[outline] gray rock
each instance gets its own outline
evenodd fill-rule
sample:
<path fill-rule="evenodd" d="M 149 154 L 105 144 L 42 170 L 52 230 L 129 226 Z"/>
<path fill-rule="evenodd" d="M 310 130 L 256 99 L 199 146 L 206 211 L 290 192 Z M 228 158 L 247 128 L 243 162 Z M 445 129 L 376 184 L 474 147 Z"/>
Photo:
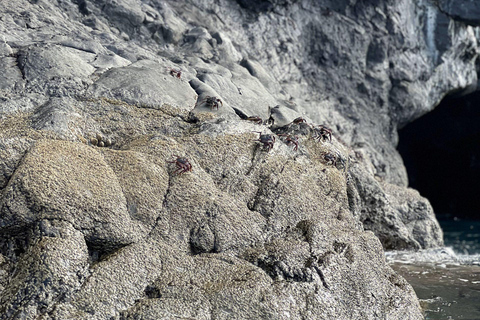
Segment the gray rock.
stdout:
<path fill-rule="evenodd" d="M 89 93 L 97 97 L 102 97 L 124 101 L 130 104 L 152 108 L 161 108 L 164 104 L 189 110 L 193 108 L 197 96 L 186 80 L 172 76 L 170 74 L 170 68 L 174 68 L 173 64 L 169 66 L 166 62 L 160 63 L 147 60 L 141 60 L 131 65 L 119 68 L 111 69 L 103 74 L 92 86 L 89 90 Z"/>
<path fill-rule="evenodd" d="M 166 194 L 168 187 L 168 174 L 164 168 L 164 164 L 155 159 L 144 154 L 128 151 L 118 151 L 109 149 L 105 149 L 101 151 L 105 160 L 115 173 L 126 201 L 126 206 L 130 217 L 137 225 L 137 232 L 142 235 L 148 234 L 153 229 L 156 224 L 159 213 L 162 209 L 163 203 L 157 199 Z"/>
<path fill-rule="evenodd" d="M 19 89 L 24 86 L 24 82 L 20 70 L 16 66 L 17 60 L 13 57 L 0 57 L 0 66 L 3 71 L 0 75 L 0 93 L 2 98 L 8 98 L 11 94 L 15 92 L 15 89 Z"/>
<path fill-rule="evenodd" d="M 14 232 L 40 220 L 55 219 L 67 221 L 81 229 L 89 245 L 104 250 L 110 250 L 126 245 L 135 241 L 139 235 L 134 232 L 134 227 L 126 207 L 126 202 L 117 179 L 112 170 L 94 149 L 81 144 L 61 141 L 47 141 L 37 142 L 30 152 L 25 156 L 21 164 L 10 179 L 5 189 L 1 205 L 2 219 L 0 223 L 0 228 L 7 233 Z"/>
<path fill-rule="evenodd" d="M 276 104 L 276 100 L 261 84 L 258 80 L 250 75 L 245 68 L 235 65 L 230 65 L 230 69 L 221 66 L 217 66 L 213 68 L 203 63 L 196 63 L 197 73 L 198 79 L 193 79 L 189 82 L 199 95 L 199 101 L 202 101 L 206 96 L 217 97 L 221 99 L 227 110 L 231 113 L 235 110 L 235 113 L 245 116 L 257 116 L 263 119 L 267 119 L 269 115 L 269 108 Z M 202 107 L 202 104 L 197 103 L 197 107 Z"/>
<path fill-rule="evenodd" d="M 117 0 L 111 1 L 99 0 L 95 0 L 96 4 L 97 5 L 102 8 L 103 14 L 109 18 L 109 22 L 113 24 L 118 29 L 125 32 L 130 35 L 136 32 L 145 19 L 145 15 L 139 2 L 132 0 Z"/>
<path fill-rule="evenodd" d="M 399 216 L 402 222 L 408 230 L 408 232 L 418 243 L 417 248 L 435 248 L 443 245 L 443 233 L 436 219 L 428 199 L 421 197 L 418 191 L 410 188 L 406 189 L 390 184 L 383 185 L 388 200 L 395 211 Z"/>
<path fill-rule="evenodd" d="M 220 60 L 225 61 L 230 61 L 236 63 L 240 62 L 242 59 L 242 55 L 237 50 L 234 45 L 232 41 L 225 33 L 221 32 L 215 32 L 212 36 L 215 40 L 216 47 L 218 54 Z"/>
<path fill-rule="evenodd" d="M 215 235 L 212 231 L 207 223 L 206 223 L 192 230 L 190 238 L 190 242 L 192 251 L 197 254 L 200 253 L 207 253 L 215 251 Z"/>
<path fill-rule="evenodd" d="M 306 121 L 311 123 L 310 119 L 306 117 L 300 113 L 292 109 L 285 106 L 278 105 L 270 110 L 270 119 L 273 120 L 272 128 L 278 128 L 286 126 L 292 123 L 292 121 L 300 117 L 305 119 Z"/>
<path fill-rule="evenodd" d="M 269 152 L 258 146 L 252 128 L 258 125 L 242 120 L 225 120 L 186 126 L 181 136 L 141 135 L 122 145 L 122 150 L 93 147 L 71 142 L 46 140 L 38 141 L 15 171 L 5 189 L 2 205 L 2 233 L 19 247 L 7 255 L 11 263 L 20 266 L 25 256 L 17 252 L 33 250 L 29 246 L 36 238 L 36 224 L 49 237 L 56 237 L 73 225 L 82 236 L 83 248 L 88 247 L 89 274 L 61 291 L 66 298 L 42 298 L 43 287 L 31 289 L 39 294 L 25 297 L 21 286 L 7 286 L 3 308 L 10 313 L 16 310 L 32 317 L 45 312 L 53 319 L 77 318 L 98 319 L 140 317 L 148 318 L 182 307 L 181 315 L 198 317 L 245 318 L 282 318 L 286 310 L 293 318 L 310 317 L 327 319 L 336 316 L 358 319 L 372 317 L 379 309 L 387 317 L 422 318 L 412 289 L 386 265 L 380 243 L 373 234 L 364 232 L 350 210 L 345 172 L 319 159 L 322 152 L 339 152 L 344 157 L 347 150 L 335 140 L 328 142 L 301 139 L 302 152 L 298 154 L 279 139 Z M 175 175 L 175 155 L 187 157 L 193 168 L 192 172 Z M 25 268 L 23 279 L 35 279 L 35 270 L 49 269 L 50 259 L 46 265 Z M 373 294 L 377 296 L 365 305 L 357 305 L 358 293 L 363 301 Z M 304 303 L 305 299 L 315 296 L 309 308 Z M 138 117 L 146 109 L 132 108 Z M 352 281 L 359 290 L 351 294 Z M 394 307 L 388 307 L 392 299 L 399 301 Z M 365 275 L 366 269 L 373 273 L 381 276 Z M 53 224 L 58 219 L 67 226 Z M 13 283 L 32 283 L 19 280 Z M 37 170 L 40 161 L 43 170 Z"/>
<path fill-rule="evenodd" d="M 249 59 L 241 60 L 241 65 L 245 67 L 251 75 L 258 79 L 265 88 L 272 94 L 277 93 L 281 91 L 281 86 L 275 80 L 260 63 L 254 60 Z"/>
<path fill-rule="evenodd" d="M 258 80 L 250 75 L 245 68 L 235 65 L 231 65 L 229 69 L 219 67 L 213 70 L 200 70 L 198 76 L 200 80 L 217 92 L 220 93 L 224 101 L 233 108 L 248 116 L 258 116 L 265 119 L 268 118 L 268 113 L 269 107 L 273 107 L 276 103 L 275 99 L 262 85 Z"/>
<path fill-rule="evenodd" d="M 7 184 L 20 162 L 23 157 L 30 148 L 34 141 L 29 139 L 15 138 L 2 138 L 0 141 L 0 155 L 1 159 L 5 159 L 0 163 L 0 189 L 3 189 Z"/>
<path fill-rule="evenodd" d="M 31 118 L 31 125 L 36 130 L 46 130 L 54 132 L 63 139 L 68 140 L 75 140 L 76 134 L 72 129 L 72 127 L 79 127 L 74 123 L 81 122 L 82 118 L 78 110 L 75 108 L 76 100 L 66 97 L 58 98 L 52 97 L 47 103 L 39 107 L 34 113 Z"/>
<path fill-rule="evenodd" d="M 1 319 L 11 319 L 17 317 L 28 319 L 33 319 L 52 311 L 52 307 L 57 303 L 70 298 L 72 293 L 79 289 L 87 275 L 88 261 L 88 250 L 83 234 L 67 222 L 59 220 L 44 220 L 37 222 L 32 235 L 29 239 L 31 243 L 22 257 L 16 264 L 18 271 L 10 280 L 2 292 L 0 304 Z"/>
<path fill-rule="evenodd" d="M 431 248 L 443 245 L 443 234 L 429 202 L 418 194 L 415 190 L 403 188 L 378 179 L 374 179 L 369 173 L 361 169 L 357 163 L 353 163 L 350 171 L 353 182 L 353 198 L 357 194 L 359 198 L 350 200 L 355 203 L 354 210 L 357 214 L 365 229 L 373 231 L 380 239 L 385 249 Z"/>
<path fill-rule="evenodd" d="M 7 56 L 11 56 L 13 55 L 13 51 L 11 47 L 4 41 L 3 43 L 0 43 L 0 56 L 4 57 Z"/>
<path fill-rule="evenodd" d="M 92 64 L 95 67 L 100 69 L 101 70 L 107 70 L 113 68 L 118 68 L 128 66 L 131 62 L 117 55 L 113 54 L 98 54 L 95 60 Z"/>
<path fill-rule="evenodd" d="M 238 117 L 232 107 L 228 103 L 224 101 L 223 97 L 216 92 L 212 87 L 202 81 L 198 79 L 193 79 L 190 81 L 190 85 L 198 95 L 198 98 L 196 102 L 195 107 L 192 111 L 195 115 L 201 114 L 207 117 L 215 117 L 215 115 L 220 116 L 226 119 L 237 119 Z"/>
<path fill-rule="evenodd" d="M 181 41 L 189 26 L 178 16 L 177 12 L 173 10 L 165 2 L 158 2 L 154 4 L 158 7 L 156 8 L 143 4 L 146 12 L 146 25 L 152 34 L 155 41 L 161 44 L 173 43 L 177 44 Z"/>
<path fill-rule="evenodd" d="M 95 55 L 84 51 L 58 45 L 48 46 L 40 47 L 28 47 L 19 51 L 18 56 L 19 67 L 26 82 L 26 88 L 35 92 L 47 92 L 55 96 L 71 96 L 84 88 L 83 82 L 96 70 L 89 63 L 94 60 Z"/>

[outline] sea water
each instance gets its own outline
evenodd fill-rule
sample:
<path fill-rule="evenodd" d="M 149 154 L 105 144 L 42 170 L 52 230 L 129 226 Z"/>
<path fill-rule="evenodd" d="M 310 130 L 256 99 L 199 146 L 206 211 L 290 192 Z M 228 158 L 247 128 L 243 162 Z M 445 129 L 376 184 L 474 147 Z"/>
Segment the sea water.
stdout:
<path fill-rule="evenodd" d="M 445 247 L 414 252 L 387 252 L 386 257 L 392 268 L 405 278 L 413 287 L 419 299 L 425 314 L 425 318 L 429 320 L 438 319 L 457 319 L 480 320 L 480 221 L 452 220 L 448 221 L 440 221 L 444 233 Z"/>

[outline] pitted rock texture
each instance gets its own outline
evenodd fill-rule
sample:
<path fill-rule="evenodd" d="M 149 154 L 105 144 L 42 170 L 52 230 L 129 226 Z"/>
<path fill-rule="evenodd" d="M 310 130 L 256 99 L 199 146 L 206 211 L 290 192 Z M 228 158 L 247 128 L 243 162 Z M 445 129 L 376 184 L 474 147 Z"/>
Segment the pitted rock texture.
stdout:
<path fill-rule="evenodd" d="M 113 171 L 103 160 L 100 154 L 82 144 L 63 141 L 45 141 L 41 140 L 28 152 L 10 180 L 3 193 L 1 214 L 2 218 L 0 225 L 3 229 L 18 230 L 42 220 L 66 220 L 79 229 L 83 230 L 87 243 L 104 248 L 114 248 L 134 242 L 136 235 L 133 223 L 127 213 L 126 201 L 123 195 L 121 187 Z"/>
<path fill-rule="evenodd" d="M 412 288 L 386 265 L 382 249 L 418 249 L 442 245 L 442 234 L 428 201 L 409 189 L 402 161 L 396 150 L 397 129 L 432 109 L 447 94 L 476 88 L 477 29 L 455 21 L 428 1 L 234 1 L 81 0 L 73 1 L 3 1 L 0 22 L 0 190 L 0 319 L 154 319 L 171 315 L 203 319 L 370 319 L 422 319 L 421 311 Z M 176 157 L 187 157 L 194 170 L 184 174 L 174 174 Z M 332 129 L 332 138 L 318 138 L 319 124 Z M 263 144 L 262 135 L 274 142 L 271 149 Z M 218 103 L 218 109 L 208 105 L 209 97 Z M 248 117 L 261 117 L 262 123 L 248 121 Z M 305 122 L 291 123 L 300 116 Z"/>
<path fill-rule="evenodd" d="M 356 215 L 357 207 L 348 200 L 349 168 L 326 161 L 322 155 L 329 153 L 348 160 L 352 152 L 336 140 L 316 140 L 300 134 L 297 152 L 263 124 L 242 120 L 226 120 L 214 111 L 209 112 L 210 120 L 189 121 L 188 113 L 181 108 L 147 109 L 122 103 L 90 100 L 78 103 L 81 110 L 102 110 L 116 121 L 102 121 L 104 134 L 115 131 L 115 144 L 109 147 L 94 146 L 88 141 L 53 140 L 56 131 L 32 129 L 31 123 L 23 121 L 22 134 L 34 140 L 3 189 L 1 207 L 1 245 L 4 262 L 0 265 L 8 281 L 2 280 L 1 319 L 15 319 L 20 316 L 27 319 L 157 319 L 173 313 L 177 316 L 211 319 L 283 319 L 287 312 L 291 318 L 336 318 L 363 319 L 382 315 L 388 318 L 421 319 L 421 312 L 413 290 L 386 265 L 381 243 L 372 232 L 364 231 Z M 258 131 L 276 136 L 274 146 L 268 152 L 257 139 Z M 181 174 L 175 173 L 177 156 L 187 157 L 194 170 Z M 130 117 L 148 122 L 149 126 L 128 127 Z M 282 133 L 304 128 L 305 123 L 288 125 Z M 169 133 L 160 133 L 162 126 L 176 128 Z"/>

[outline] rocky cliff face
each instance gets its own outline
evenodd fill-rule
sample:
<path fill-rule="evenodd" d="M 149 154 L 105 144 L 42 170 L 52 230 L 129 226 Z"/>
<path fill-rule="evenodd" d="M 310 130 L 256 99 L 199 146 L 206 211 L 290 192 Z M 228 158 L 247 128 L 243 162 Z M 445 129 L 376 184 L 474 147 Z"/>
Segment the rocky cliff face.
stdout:
<path fill-rule="evenodd" d="M 428 201 L 407 186 L 405 170 L 396 149 L 398 128 L 433 108 L 446 93 L 475 88 L 477 44 L 473 28 L 450 20 L 429 2 L 395 1 L 216 1 L 169 1 L 101 0 L 41 1 L 2 3 L 0 62 L 3 71 L 0 77 L 0 173 L 0 319 L 156 319 L 160 318 L 231 319 L 422 319 L 418 302 L 410 286 L 386 265 L 382 250 L 435 247 L 442 244 L 441 232 Z"/>

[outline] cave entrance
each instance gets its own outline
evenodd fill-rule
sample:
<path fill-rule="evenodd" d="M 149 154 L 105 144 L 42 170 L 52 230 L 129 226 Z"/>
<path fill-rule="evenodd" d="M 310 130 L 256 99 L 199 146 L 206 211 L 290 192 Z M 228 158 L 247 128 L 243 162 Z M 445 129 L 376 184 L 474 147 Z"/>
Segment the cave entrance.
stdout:
<path fill-rule="evenodd" d="M 399 131 L 399 141 L 398 150 L 404 160 L 409 179 L 409 186 L 418 190 L 425 197 L 429 199 L 439 220 L 443 220 L 455 218 L 480 220 L 480 91 L 461 97 L 447 97 L 434 110 L 408 125 Z"/>

